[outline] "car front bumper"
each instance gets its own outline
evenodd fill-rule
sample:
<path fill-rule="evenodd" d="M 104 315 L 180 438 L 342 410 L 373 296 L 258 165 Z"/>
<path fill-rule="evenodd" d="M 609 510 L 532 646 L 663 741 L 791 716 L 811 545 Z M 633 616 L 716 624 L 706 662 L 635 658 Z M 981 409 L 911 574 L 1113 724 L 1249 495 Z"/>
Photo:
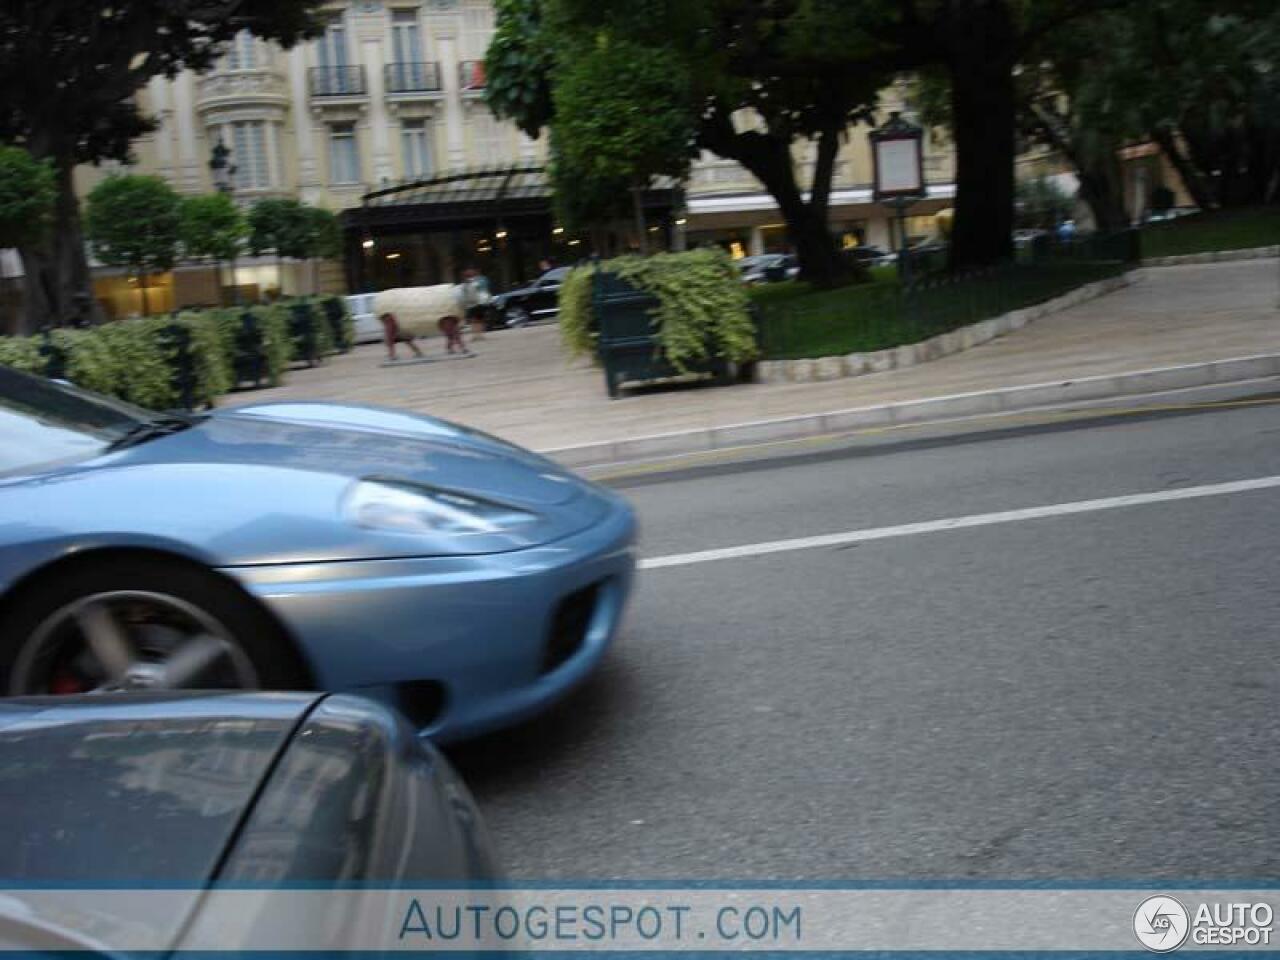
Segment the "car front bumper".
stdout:
<path fill-rule="evenodd" d="M 430 715 L 421 718 L 422 733 L 440 742 L 470 737 L 530 717 L 566 694 L 594 669 L 617 632 L 635 574 L 635 519 L 630 507 L 618 501 L 601 521 L 583 532 L 537 547 L 513 552 L 472 556 L 247 566 L 222 569 L 266 605 L 294 637 L 320 689 L 360 692 L 396 704 L 412 716 L 416 706 L 405 698 L 433 699 Z"/>

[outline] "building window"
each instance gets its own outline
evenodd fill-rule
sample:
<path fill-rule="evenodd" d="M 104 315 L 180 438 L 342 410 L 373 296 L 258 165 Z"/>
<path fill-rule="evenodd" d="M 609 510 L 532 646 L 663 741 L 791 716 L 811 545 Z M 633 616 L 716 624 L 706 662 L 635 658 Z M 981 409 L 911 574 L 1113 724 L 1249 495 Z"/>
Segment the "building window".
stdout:
<path fill-rule="evenodd" d="M 228 70 L 245 70 L 254 69 L 259 66 L 257 43 L 255 37 L 247 30 L 242 30 L 234 36 L 226 55 L 226 65 Z"/>
<path fill-rule="evenodd" d="M 392 15 L 392 43 L 393 61 L 400 63 L 420 63 L 424 59 L 422 50 L 420 29 L 416 9 L 395 9 Z"/>
<path fill-rule="evenodd" d="M 350 123 L 332 125 L 330 129 L 329 149 L 330 157 L 330 181 L 335 184 L 360 183 L 360 166 L 354 125 Z"/>
<path fill-rule="evenodd" d="M 237 189 L 263 189 L 271 186 L 270 164 L 267 149 L 266 123 L 262 121 L 240 121 L 230 124 L 230 137 L 231 161 L 236 167 L 234 183 Z"/>
<path fill-rule="evenodd" d="M 330 68 L 343 68 L 348 65 L 347 42 L 345 23 L 339 19 L 330 22 L 318 42 L 318 57 L 320 66 Z"/>
<path fill-rule="evenodd" d="M 402 125 L 402 139 L 404 172 L 407 177 L 421 178 L 430 175 L 432 167 L 430 127 L 424 119 L 405 120 Z"/>
<path fill-rule="evenodd" d="M 477 161 L 484 166 L 497 166 L 507 159 L 503 150 L 504 128 L 486 111 L 476 113 L 473 123 L 474 148 Z"/>

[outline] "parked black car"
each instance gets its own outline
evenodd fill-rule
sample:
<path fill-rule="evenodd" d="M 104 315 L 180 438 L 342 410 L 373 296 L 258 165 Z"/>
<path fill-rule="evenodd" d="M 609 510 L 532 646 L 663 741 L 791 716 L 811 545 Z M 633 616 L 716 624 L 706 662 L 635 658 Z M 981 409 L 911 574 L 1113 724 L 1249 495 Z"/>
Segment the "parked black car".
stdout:
<path fill-rule="evenodd" d="M 500 323 L 510 326 L 520 326 L 534 321 L 556 319 L 559 309 L 558 298 L 559 290 L 570 269 L 569 267 L 557 267 L 546 272 L 529 285 L 499 294 L 492 299 L 491 306 Z"/>
<path fill-rule="evenodd" d="M 199 925 L 209 887 L 470 884 L 494 880 L 494 862 L 473 800 L 442 757 L 401 718 L 371 701 L 349 695 L 168 692 L 0 700 L 0 807 L 5 813 L 5 842 L 0 848 L 0 943 L 38 949 L 80 948 L 121 931 L 166 953 Z M 163 887 L 164 908 L 99 897 L 86 913 L 71 903 L 49 905 L 49 893 Z M 238 948 L 237 933 L 227 930 L 225 949 Z"/>

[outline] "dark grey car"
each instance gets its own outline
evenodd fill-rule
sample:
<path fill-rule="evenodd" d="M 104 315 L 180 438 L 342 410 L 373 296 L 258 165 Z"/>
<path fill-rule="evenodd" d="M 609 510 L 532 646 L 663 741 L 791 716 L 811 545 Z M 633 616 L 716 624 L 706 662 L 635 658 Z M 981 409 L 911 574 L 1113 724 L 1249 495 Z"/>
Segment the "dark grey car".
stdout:
<path fill-rule="evenodd" d="M 163 888 L 165 907 L 126 918 L 149 926 L 141 940 L 171 948 L 199 918 L 203 892 L 211 887 L 316 887 L 486 884 L 495 878 L 494 862 L 473 800 L 442 757 L 396 714 L 361 697 L 316 694 L 139 693 L 0 701 L 0 809 L 4 814 L 0 862 L 0 943 L 35 949 L 86 946 L 107 927 L 118 931 L 123 925 L 103 902 L 89 930 L 75 910 L 50 911 L 48 889 Z"/>

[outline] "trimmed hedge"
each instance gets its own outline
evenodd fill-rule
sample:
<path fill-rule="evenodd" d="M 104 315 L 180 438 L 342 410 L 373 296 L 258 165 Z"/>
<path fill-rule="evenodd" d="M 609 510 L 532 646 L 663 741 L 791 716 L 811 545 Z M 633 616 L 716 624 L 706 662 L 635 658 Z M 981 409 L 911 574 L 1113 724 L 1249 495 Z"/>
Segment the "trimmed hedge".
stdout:
<path fill-rule="evenodd" d="M 0 364 L 38 375 L 67 380 L 85 388 L 156 410 L 177 408 L 194 409 L 213 405 L 217 397 L 246 383 L 279 385 L 290 362 L 318 363 L 325 354 L 348 348 L 354 339 L 353 323 L 340 297 L 302 299 L 266 305 L 186 311 L 171 316 L 128 319 L 86 329 L 56 329 L 33 337 L 0 337 Z"/>

